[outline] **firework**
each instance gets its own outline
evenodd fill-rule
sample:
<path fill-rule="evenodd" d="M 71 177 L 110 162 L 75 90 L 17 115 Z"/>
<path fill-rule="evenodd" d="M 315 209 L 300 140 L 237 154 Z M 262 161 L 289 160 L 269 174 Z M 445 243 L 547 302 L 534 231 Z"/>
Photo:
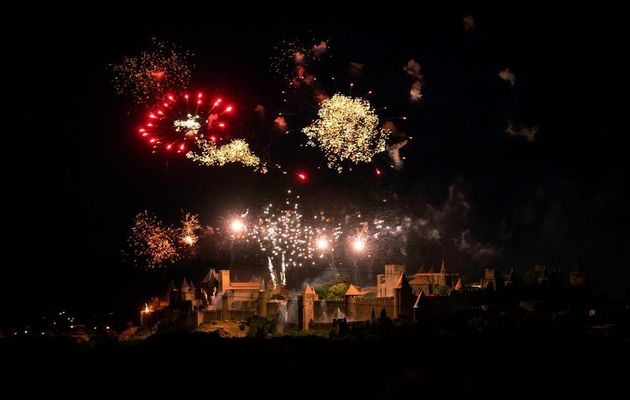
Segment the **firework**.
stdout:
<path fill-rule="evenodd" d="M 147 114 L 147 119 L 143 126 L 138 129 L 138 133 L 145 138 L 154 151 L 162 150 L 167 152 L 188 153 L 191 148 L 200 147 L 209 142 L 214 145 L 214 142 L 222 140 L 221 133 L 227 126 L 226 118 L 233 112 L 234 106 L 224 103 L 223 99 L 219 98 L 208 100 L 204 94 L 200 92 L 195 95 L 183 94 L 179 96 L 172 94 L 166 96 L 160 105 Z"/>
<path fill-rule="evenodd" d="M 359 236 L 358 236 L 352 239 L 352 247 L 355 252 L 360 253 L 364 251 L 366 247 L 366 241 L 363 237 Z"/>
<path fill-rule="evenodd" d="M 267 166 L 250 150 L 249 145 L 244 139 L 235 139 L 224 145 L 218 146 L 212 141 L 198 141 L 199 151 L 190 151 L 185 156 L 202 165 L 209 166 L 222 166 L 228 163 L 239 163 L 245 166 L 249 166 L 262 173 L 267 173 Z"/>
<path fill-rule="evenodd" d="M 189 213 L 187 213 L 182 217 L 179 239 L 182 244 L 190 247 L 194 246 L 197 242 L 199 238 L 197 233 L 201 228 L 201 226 L 198 219 L 198 215 Z"/>
<path fill-rule="evenodd" d="M 152 103 L 160 99 L 169 91 L 179 91 L 185 89 L 191 76 L 189 64 L 190 53 L 181 51 L 169 43 L 160 41 L 154 38 L 150 49 L 142 52 L 136 57 L 125 57 L 120 63 L 110 65 L 114 74 L 113 83 L 117 93 L 130 96 L 137 104 Z"/>
<path fill-rule="evenodd" d="M 230 224 L 230 228 L 232 231 L 234 235 L 239 235 L 246 230 L 246 226 L 245 225 L 241 219 L 235 218 Z"/>
<path fill-rule="evenodd" d="M 271 281 L 274 289 L 275 289 L 277 285 L 276 282 L 276 277 L 272 261 L 271 257 L 268 257 L 268 267 L 270 274 Z"/>
<path fill-rule="evenodd" d="M 145 210 L 135 216 L 131 231 L 130 243 L 137 263 L 143 263 L 147 269 L 151 269 L 167 265 L 176 261 L 179 257 L 176 244 L 178 235 L 175 229 L 164 224 Z"/>
<path fill-rule="evenodd" d="M 292 206 L 275 210 L 272 204 L 265 207 L 261 216 L 251 229 L 249 236 L 259 247 L 262 252 L 267 254 L 271 260 L 277 259 L 281 260 L 282 273 L 281 277 L 286 276 L 286 267 L 302 267 L 313 255 L 313 245 L 314 231 L 312 227 L 304 223 L 302 214 L 300 213 L 298 204 L 294 202 Z M 291 204 L 288 200 L 285 205 L 289 206 Z"/>
<path fill-rule="evenodd" d="M 342 163 L 346 160 L 355 163 L 370 162 L 375 154 L 386 151 L 386 141 L 392 131 L 379 127 L 379 119 L 374 110 L 368 101 L 360 98 L 355 98 L 336 93 L 330 98 L 323 101 L 318 112 L 318 118 L 310 125 L 301 130 L 309 138 L 307 145 L 321 148 L 327 159 L 328 167 L 339 172 L 343 171 Z"/>

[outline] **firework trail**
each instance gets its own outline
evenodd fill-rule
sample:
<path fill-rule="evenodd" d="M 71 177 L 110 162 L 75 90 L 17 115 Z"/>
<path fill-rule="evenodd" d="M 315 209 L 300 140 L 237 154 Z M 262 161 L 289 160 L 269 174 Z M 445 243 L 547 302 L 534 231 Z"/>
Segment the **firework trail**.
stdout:
<path fill-rule="evenodd" d="M 276 282 L 276 277 L 271 257 L 268 257 L 268 268 L 270 273 L 270 277 L 272 282 L 273 288 L 275 289 L 277 285 Z"/>
<path fill-rule="evenodd" d="M 286 254 L 282 253 L 281 260 L 281 265 L 280 280 L 283 287 L 286 286 L 286 272 L 285 255 Z"/>

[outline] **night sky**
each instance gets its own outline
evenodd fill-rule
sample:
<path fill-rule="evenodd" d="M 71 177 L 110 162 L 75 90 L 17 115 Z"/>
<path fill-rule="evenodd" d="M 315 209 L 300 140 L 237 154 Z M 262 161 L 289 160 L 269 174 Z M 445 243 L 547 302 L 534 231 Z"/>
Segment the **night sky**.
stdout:
<path fill-rule="evenodd" d="M 75 17 L 63 7 L 36 10 L 19 32 L 3 31 L 5 62 L 11 70 L 5 75 L 4 128 L 5 231 L 0 314 L 7 320 L 59 307 L 102 310 L 133 308 L 148 289 L 146 281 L 156 278 L 132 266 L 121 256 L 134 214 L 146 208 L 166 219 L 176 218 L 181 209 L 197 212 L 204 223 L 217 224 L 223 214 L 273 198 L 289 187 L 298 187 L 304 198 L 317 202 L 332 198 L 366 207 L 376 198 L 389 197 L 391 206 L 433 215 L 445 233 L 440 246 L 429 246 L 419 261 L 438 264 L 443 257 L 455 271 L 478 272 L 483 265 L 528 270 L 535 262 L 567 270 L 580 262 L 598 287 L 618 290 L 630 282 L 628 245 L 630 216 L 626 166 L 628 149 L 625 107 L 628 86 L 624 14 L 615 9 L 593 9 L 578 5 L 553 9 L 528 3 L 479 7 L 431 7 L 415 1 L 413 5 L 339 9 L 313 3 L 301 11 L 295 6 L 275 10 L 249 6 L 224 8 L 206 6 L 158 8 L 147 5 L 73 10 L 83 16 Z M 409 119 L 399 127 L 415 139 L 401 151 L 406 158 L 403 171 L 376 179 L 370 166 L 339 176 L 332 171 L 316 170 L 317 153 L 293 147 L 302 138 L 283 137 L 273 141 L 269 155 L 290 171 L 307 170 L 312 177 L 303 186 L 276 172 L 261 176 L 241 167 L 199 167 L 184 159 L 169 159 L 153 155 L 134 132 L 144 110 L 114 92 L 109 64 L 146 49 L 153 37 L 172 42 L 195 53 L 192 86 L 226 92 L 239 108 L 238 117 L 246 124 L 257 104 L 264 104 L 270 115 L 281 111 L 281 82 L 268 67 L 274 46 L 284 39 L 315 38 L 330 41 L 330 72 L 337 74 L 354 61 L 365 63 L 364 87 L 376 88 L 375 103 Z M 410 79 L 401 69 L 412 58 L 420 62 L 425 77 L 424 98 L 418 105 L 408 102 Z M 467 230 L 470 240 L 496 252 L 488 259 L 455 256 L 454 240 Z M 505 133 L 508 119 L 540 128 L 535 143 Z M 498 72 L 508 66 L 517 74 L 514 87 L 498 77 Z M 475 16 L 476 29 L 466 32 L 461 19 L 468 14 Z M 269 144 L 268 131 L 252 132 L 254 143 Z M 463 200 L 471 209 L 460 210 Z"/>

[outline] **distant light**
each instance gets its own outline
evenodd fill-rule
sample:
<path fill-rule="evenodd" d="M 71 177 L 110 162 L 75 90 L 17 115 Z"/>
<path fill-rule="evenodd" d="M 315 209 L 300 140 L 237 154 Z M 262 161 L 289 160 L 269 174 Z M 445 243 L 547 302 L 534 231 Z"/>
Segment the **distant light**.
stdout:
<path fill-rule="evenodd" d="M 375 171 L 376 175 L 378 176 L 382 175 L 382 171 L 378 168 L 376 168 Z"/>

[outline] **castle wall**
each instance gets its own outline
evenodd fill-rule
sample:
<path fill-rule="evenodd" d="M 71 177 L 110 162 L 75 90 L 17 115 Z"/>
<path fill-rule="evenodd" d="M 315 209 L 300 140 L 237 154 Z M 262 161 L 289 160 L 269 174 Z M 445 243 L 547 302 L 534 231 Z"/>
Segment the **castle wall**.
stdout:
<path fill-rule="evenodd" d="M 337 301 L 314 301 L 314 321 L 318 323 L 324 323 L 331 322 L 332 318 L 335 314 L 337 308 L 339 308 L 345 315 L 346 311 L 346 303 L 342 299 Z"/>
<path fill-rule="evenodd" d="M 346 301 L 346 316 L 349 321 L 366 321 L 371 320 L 373 309 L 375 317 L 378 317 L 384 309 L 388 317 L 393 317 L 396 315 L 395 310 L 395 298 L 391 297 L 369 298 L 357 296 L 347 296 Z"/>

